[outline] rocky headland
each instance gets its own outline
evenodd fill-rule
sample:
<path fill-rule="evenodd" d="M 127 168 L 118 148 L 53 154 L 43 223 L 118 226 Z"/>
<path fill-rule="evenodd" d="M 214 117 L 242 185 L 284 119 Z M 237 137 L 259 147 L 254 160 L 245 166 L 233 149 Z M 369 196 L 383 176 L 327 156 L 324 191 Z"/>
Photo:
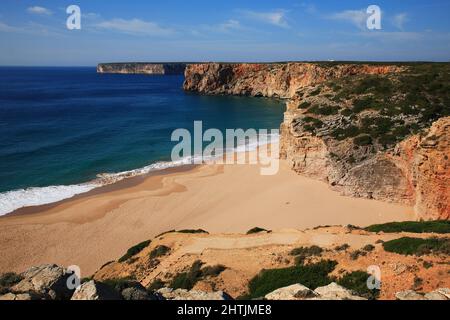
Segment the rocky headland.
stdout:
<path fill-rule="evenodd" d="M 350 63 L 291 63 L 263 64 L 249 63 L 223 63 L 191 64 L 186 67 L 184 89 L 202 94 L 224 94 L 282 98 L 287 100 L 287 108 L 281 128 L 281 157 L 289 161 L 293 170 L 301 174 L 325 181 L 334 189 L 345 195 L 413 205 L 418 219 L 450 219 L 450 65 L 425 63 L 410 64 Z"/>
<path fill-rule="evenodd" d="M 137 62 L 133 63 L 132 62 L 128 63 L 102 63 L 98 64 L 97 68 L 97 72 L 100 73 L 128 74 L 136 74 L 159 75 L 181 75 L 185 72 L 186 64 L 184 63 L 141 63 Z"/>

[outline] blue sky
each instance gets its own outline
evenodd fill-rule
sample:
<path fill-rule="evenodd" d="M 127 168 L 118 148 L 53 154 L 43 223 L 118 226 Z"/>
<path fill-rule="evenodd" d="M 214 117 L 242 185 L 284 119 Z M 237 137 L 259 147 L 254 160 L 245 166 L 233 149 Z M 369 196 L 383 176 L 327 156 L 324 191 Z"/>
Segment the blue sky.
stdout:
<path fill-rule="evenodd" d="M 247 0 L 211 0 L 119 1 L 115 0 L 49 1 L 1 0 L 0 5 L 0 65 L 94 65 L 100 62 L 125 61 L 276 61 L 299 60 L 418 60 L 450 61 L 450 0 L 436 0 L 341 1 Z M 67 30 L 66 25 L 66 7 L 74 3 L 82 9 L 81 30 Z M 367 7 L 374 4 L 382 9 L 382 30 L 370 30 L 366 29 Z"/>

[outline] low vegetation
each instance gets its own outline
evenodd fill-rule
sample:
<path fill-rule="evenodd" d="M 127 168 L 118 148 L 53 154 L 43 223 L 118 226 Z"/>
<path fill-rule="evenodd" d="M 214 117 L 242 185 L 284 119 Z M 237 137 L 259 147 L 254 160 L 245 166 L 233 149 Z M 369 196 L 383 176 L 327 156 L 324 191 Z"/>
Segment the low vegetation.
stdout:
<path fill-rule="evenodd" d="M 292 250 L 291 249 L 290 255 L 295 256 L 295 263 L 298 265 L 304 264 L 305 260 L 309 257 L 316 256 L 320 256 L 324 250 L 320 247 L 315 245 L 308 247 L 299 247 Z"/>
<path fill-rule="evenodd" d="M 202 229 L 182 229 L 184 230 L 179 230 L 175 232 L 182 233 L 200 234 L 202 233 L 206 234 L 210 234 L 208 232 Z"/>
<path fill-rule="evenodd" d="M 301 93 L 302 104 L 298 105 L 300 109 L 306 109 L 306 113 L 317 117 L 323 122 L 305 123 L 301 127 L 314 135 L 319 134 L 332 137 L 337 140 L 352 139 L 356 147 L 374 147 L 370 151 L 374 153 L 381 150 L 391 149 L 398 142 L 413 134 L 421 133 L 423 129 L 427 128 L 437 119 L 450 115 L 450 63 L 413 63 L 401 65 L 405 68 L 403 72 L 381 75 L 365 75 L 351 76 L 331 81 L 316 89 L 311 92 L 305 91 Z M 325 118 L 339 115 L 338 126 L 336 121 L 322 121 Z"/>
<path fill-rule="evenodd" d="M 146 240 L 148 241 L 144 241 L 128 249 L 125 255 L 124 255 L 117 261 L 121 262 L 124 262 L 135 255 L 142 251 L 145 248 L 151 243 L 151 240 Z"/>
<path fill-rule="evenodd" d="M 169 287 L 176 289 L 181 288 L 179 289 L 184 289 L 191 290 L 197 282 L 208 277 L 213 277 L 217 276 L 227 268 L 225 266 L 219 265 L 202 268 L 203 262 L 196 260 L 192 265 L 188 271 L 177 274 L 172 280 Z"/>
<path fill-rule="evenodd" d="M 405 255 L 415 255 L 419 256 L 433 254 L 443 254 L 450 255 L 450 238 L 430 238 L 424 239 L 418 238 L 404 237 L 402 238 L 396 239 L 389 241 L 384 242 L 383 245 L 385 251 L 392 252 Z"/>
<path fill-rule="evenodd" d="M 264 232 L 270 232 L 270 230 L 267 230 L 263 228 L 257 227 L 255 227 L 253 228 L 249 230 L 248 230 L 246 234 L 248 235 L 250 234 L 254 234 Z"/>
<path fill-rule="evenodd" d="M 170 247 L 168 247 L 164 245 L 159 245 L 152 250 L 149 255 L 150 259 L 154 259 L 158 257 L 166 255 L 171 250 Z"/>
<path fill-rule="evenodd" d="M 263 270 L 249 282 L 249 291 L 247 295 L 240 297 L 240 299 L 253 299 L 263 297 L 267 294 L 279 288 L 299 283 L 311 289 L 327 285 L 333 281 L 329 275 L 334 269 L 337 264 L 335 261 L 327 260 L 323 260 L 317 263 L 306 265 L 301 265 L 278 269 L 271 269 Z"/>
<path fill-rule="evenodd" d="M 8 272 L 0 275 L 0 294 L 3 294 L 8 292 L 11 287 L 20 282 L 23 278 L 23 277 L 17 274 L 12 272 Z"/>
<path fill-rule="evenodd" d="M 399 232 L 422 233 L 434 233 L 443 234 L 450 233 L 450 221 L 425 221 L 420 222 L 412 221 L 405 222 L 394 222 L 382 224 L 378 224 L 367 227 L 366 230 L 372 232 L 376 232 L 395 233 Z"/>
<path fill-rule="evenodd" d="M 367 281 L 371 275 L 363 271 L 352 271 L 354 272 L 347 273 L 341 278 L 336 282 L 340 285 L 355 292 L 359 296 L 372 300 L 376 299 L 380 293 L 380 289 L 369 289 L 367 285 Z"/>
<path fill-rule="evenodd" d="M 165 282 L 160 279 L 154 279 L 151 284 L 147 287 L 147 291 L 152 292 L 156 291 L 164 287 L 165 286 Z"/>

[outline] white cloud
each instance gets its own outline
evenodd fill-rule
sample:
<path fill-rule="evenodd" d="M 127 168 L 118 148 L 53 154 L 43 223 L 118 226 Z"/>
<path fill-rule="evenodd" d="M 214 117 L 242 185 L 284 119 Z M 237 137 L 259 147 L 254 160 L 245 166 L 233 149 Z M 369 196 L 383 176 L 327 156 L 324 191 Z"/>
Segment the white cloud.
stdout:
<path fill-rule="evenodd" d="M 29 13 L 41 15 L 51 15 L 52 13 L 49 9 L 39 6 L 32 6 L 33 7 L 29 7 L 27 10 Z"/>
<path fill-rule="evenodd" d="M 144 21 L 139 19 L 133 19 L 129 20 L 123 19 L 111 19 L 99 23 L 94 26 L 103 29 L 115 31 L 128 34 L 146 36 L 166 36 L 171 35 L 175 33 L 175 31 L 169 28 L 164 28 L 153 22 Z"/>
<path fill-rule="evenodd" d="M 405 13 L 402 13 L 395 15 L 392 20 L 392 23 L 397 29 L 402 30 L 404 29 L 404 25 L 409 19 L 408 20 L 408 15 Z"/>
<path fill-rule="evenodd" d="M 266 23 L 280 27 L 285 28 L 289 28 L 289 25 L 286 18 L 287 11 L 285 10 L 280 9 L 275 11 L 267 12 L 248 11 L 243 11 L 243 13 L 246 17 Z"/>
<path fill-rule="evenodd" d="M 239 21 L 231 19 L 227 21 L 218 25 L 217 29 L 220 31 L 225 32 L 241 29 L 241 25 Z"/>
<path fill-rule="evenodd" d="M 327 17 L 330 19 L 349 22 L 356 26 L 357 27 L 362 30 L 366 28 L 366 23 L 368 15 L 367 14 L 365 10 L 346 10 L 344 11 L 335 13 Z"/>

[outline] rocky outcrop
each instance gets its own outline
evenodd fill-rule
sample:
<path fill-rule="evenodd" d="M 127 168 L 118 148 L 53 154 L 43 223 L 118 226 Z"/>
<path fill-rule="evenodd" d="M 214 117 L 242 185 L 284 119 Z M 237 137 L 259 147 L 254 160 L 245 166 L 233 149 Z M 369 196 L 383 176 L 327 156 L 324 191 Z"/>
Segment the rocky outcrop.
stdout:
<path fill-rule="evenodd" d="M 181 63 L 102 63 L 97 65 L 97 73 L 107 73 L 130 74 L 137 74 L 160 75 L 167 75 L 176 74 L 183 75 L 186 65 L 187 64 Z"/>
<path fill-rule="evenodd" d="M 207 94 L 223 94 L 257 96 L 287 98 L 293 98 L 299 89 L 317 84 L 331 79 L 344 77 L 359 74 L 383 74 L 400 70 L 400 67 L 392 66 L 353 64 L 339 64 L 328 66 L 324 64 L 292 62 L 293 63 L 218 63 L 188 64 L 185 71 L 184 90 Z"/>
<path fill-rule="evenodd" d="M 450 289 L 448 288 L 440 288 L 438 289 L 433 291 L 425 294 L 419 293 L 413 290 L 409 290 L 398 292 L 395 294 L 397 300 L 450 300 Z"/>
<path fill-rule="evenodd" d="M 223 291 L 209 292 L 205 292 L 197 290 L 191 290 L 189 291 L 185 289 L 180 289 L 162 288 L 157 291 L 158 295 L 159 294 L 167 300 L 231 300 L 231 297 Z"/>
<path fill-rule="evenodd" d="M 325 300 L 368 300 L 366 299 L 358 296 L 353 293 L 352 291 L 345 288 L 333 282 L 326 286 L 316 288 L 314 291 L 318 296 L 316 299 Z"/>
<path fill-rule="evenodd" d="M 16 294 L 21 293 L 31 293 L 35 295 L 38 295 L 45 299 L 47 298 L 60 300 L 61 299 L 67 299 L 71 297 L 73 293 L 73 290 L 69 289 L 66 282 L 70 274 L 62 267 L 52 264 L 44 265 L 33 267 L 21 274 L 23 280 L 16 284 L 11 288 L 11 292 Z"/>
<path fill-rule="evenodd" d="M 308 288 L 300 284 L 296 284 L 281 288 L 280 288 L 266 295 L 264 299 L 271 300 L 299 300 L 309 298 L 317 297 L 318 295 L 314 292 Z"/>
<path fill-rule="evenodd" d="M 308 63 L 236 64 L 211 63 L 207 64 L 191 64 L 186 67 L 184 89 L 203 94 L 225 94 L 287 98 L 287 107 L 281 127 L 280 146 L 280 158 L 287 160 L 296 172 L 328 183 L 330 187 L 344 195 L 399 203 L 414 206 L 417 219 L 450 219 L 450 166 L 449 162 L 450 148 L 449 117 L 441 117 L 448 114 L 448 98 L 445 94 L 425 91 L 420 94 L 410 95 L 410 87 L 403 85 L 405 79 L 416 85 L 415 76 L 423 72 L 424 78 L 430 77 L 426 70 L 414 69 L 405 76 L 408 66 L 371 64 Z M 424 97 L 431 97 L 429 104 L 419 110 L 418 104 L 423 104 Z M 422 85 L 422 89 L 429 90 L 426 81 Z M 365 132 L 373 132 L 376 136 L 370 136 Z M 432 100 L 437 101 L 435 106 L 430 104 Z M 416 136 L 410 133 L 420 131 Z M 358 110 L 353 106 L 359 103 Z M 437 112 L 427 111 L 426 107 Z M 352 82 L 347 79 L 358 79 Z"/>
<path fill-rule="evenodd" d="M 113 290 L 108 286 L 98 282 L 92 280 L 84 283 L 76 289 L 70 300 L 121 300 L 122 298 L 117 292 Z"/>
<path fill-rule="evenodd" d="M 351 291 L 333 282 L 326 286 L 320 287 L 317 288 L 313 291 L 306 287 L 300 284 L 296 284 L 278 289 L 266 295 L 264 299 L 271 300 L 368 300 L 355 294 Z"/>

